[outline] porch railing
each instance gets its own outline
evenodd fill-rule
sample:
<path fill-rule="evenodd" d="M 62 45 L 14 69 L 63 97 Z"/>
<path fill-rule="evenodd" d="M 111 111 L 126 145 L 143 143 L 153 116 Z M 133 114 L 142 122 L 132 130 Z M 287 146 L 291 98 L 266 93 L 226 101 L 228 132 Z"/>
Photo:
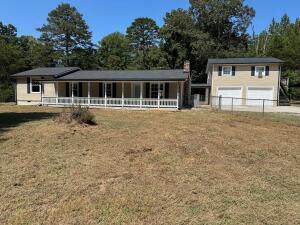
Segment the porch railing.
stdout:
<path fill-rule="evenodd" d="M 178 103 L 177 99 L 162 99 L 140 98 L 99 98 L 89 97 L 91 98 L 83 97 L 73 97 L 75 98 L 67 97 L 43 97 L 43 105 L 50 105 L 67 106 L 76 105 L 91 106 L 114 107 L 124 107 L 147 108 L 178 108 Z"/>

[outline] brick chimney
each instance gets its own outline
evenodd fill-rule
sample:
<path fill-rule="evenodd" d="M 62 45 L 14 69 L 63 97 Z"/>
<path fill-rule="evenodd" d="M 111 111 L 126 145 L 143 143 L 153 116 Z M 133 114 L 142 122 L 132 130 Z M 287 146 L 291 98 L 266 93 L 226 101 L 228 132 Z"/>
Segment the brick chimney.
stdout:
<path fill-rule="evenodd" d="M 185 73 L 190 73 L 190 61 L 187 61 L 187 59 L 184 63 L 184 70 L 183 68 L 184 72 Z"/>

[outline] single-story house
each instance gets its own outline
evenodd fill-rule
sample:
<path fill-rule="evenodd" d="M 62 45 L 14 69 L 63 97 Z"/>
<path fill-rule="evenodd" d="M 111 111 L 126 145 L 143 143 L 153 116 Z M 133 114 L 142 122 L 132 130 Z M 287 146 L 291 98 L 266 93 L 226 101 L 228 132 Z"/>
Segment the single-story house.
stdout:
<path fill-rule="evenodd" d="M 85 71 L 75 67 L 39 68 L 18 73 L 11 76 L 16 82 L 16 101 L 18 105 L 36 105 L 59 106 L 65 106 L 80 105 L 92 107 L 125 107 L 148 108 L 180 108 L 188 104 L 190 79 L 189 70 L 189 65 L 187 62 L 185 70 L 138 70 L 116 71 Z"/>
<path fill-rule="evenodd" d="M 207 83 L 197 84 L 191 84 L 190 79 L 190 71 L 188 62 L 185 63 L 183 70 L 137 70 L 115 71 L 85 71 L 75 67 L 39 68 L 15 74 L 11 76 L 16 82 L 16 103 L 22 105 L 72 106 L 78 104 L 91 107 L 123 107 L 146 108 L 180 108 L 191 105 L 191 94 L 198 94 L 203 104 L 216 104 L 229 105 L 233 103 L 236 105 L 262 105 L 260 100 L 265 99 L 264 104 L 275 106 L 279 103 L 280 82 L 282 61 L 280 59 L 268 57 L 262 57 L 260 58 L 233 58 L 211 59 L 208 60 L 206 71 L 208 76 Z"/>

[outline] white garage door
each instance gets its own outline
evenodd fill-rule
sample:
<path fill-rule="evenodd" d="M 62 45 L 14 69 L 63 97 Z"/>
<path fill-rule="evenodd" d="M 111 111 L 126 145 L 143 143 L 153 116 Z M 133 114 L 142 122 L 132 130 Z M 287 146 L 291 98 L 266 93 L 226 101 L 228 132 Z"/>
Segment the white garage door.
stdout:
<path fill-rule="evenodd" d="M 221 87 L 219 88 L 218 89 L 218 96 L 222 96 L 222 105 L 232 105 L 232 98 L 234 98 L 233 100 L 233 104 L 236 105 L 241 105 L 242 103 L 242 99 L 239 98 L 242 98 L 242 89 L 238 87 Z"/>
<path fill-rule="evenodd" d="M 274 100 L 273 97 L 273 88 L 268 87 L 250 88 L 249 86 L 248 91 L 248 93 L 247 98 L 251 100 L 247 100 L 247 105 L 258 106 L 259 106 L 263 105 L 263 101 L 262 99 L 270 100 Z M 271 106 L 274 105 L 274 101 L 265 101 L 265 105 L 267 106 Z"/>

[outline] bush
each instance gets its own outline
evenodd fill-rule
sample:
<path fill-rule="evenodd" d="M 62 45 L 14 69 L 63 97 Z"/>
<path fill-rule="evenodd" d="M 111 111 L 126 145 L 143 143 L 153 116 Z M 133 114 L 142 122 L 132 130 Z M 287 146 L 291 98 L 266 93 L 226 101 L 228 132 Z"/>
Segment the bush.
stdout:
<path fill-rule="evenodd" d="M 56 117 L 55 116 L 55 121 L 59 122 L 70 123 L 73 121 L 75 121 L 81 124 L 97 125 L 96 124 L 95 116 L 90 112 L 88 108 L 84 108 L 79 105 L 79 106 L 72 107 L 68 112 L 66 111 L 65 110 Z"/>
<path fill-rule="evenodd" d="M 94 114 L 91 113 L 88 108 L 84 108 L 79 105 L 80 106 L 74 107 L 72 107 L 71 112 L 71 118 L 77 121 L 78 123 L 83 124 L 95 125 L 96 123 L 95 117 Z"/>

